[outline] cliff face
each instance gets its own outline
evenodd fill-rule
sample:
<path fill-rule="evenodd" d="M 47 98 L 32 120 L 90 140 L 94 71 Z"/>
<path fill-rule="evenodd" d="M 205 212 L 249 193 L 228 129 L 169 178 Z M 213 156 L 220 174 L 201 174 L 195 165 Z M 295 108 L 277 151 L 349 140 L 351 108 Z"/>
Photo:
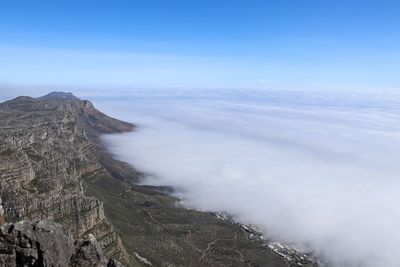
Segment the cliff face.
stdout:
<path fill-rule="evenodd" d="M 88 172 L 99 171 L 105 171 L 103 166 L 98 162 L 96 141 L 99 134 L 126 131 L 132 129 L 132 125 L 111 118 L 96 110 L 90 102 L 77 99 L 61 98 L 56 96 L 42 99 L 35 99 L 28 97 L 20 97 L 0 104 L 0 195 L 2 199 L 2 213 L 0 219 L 7 222 L 15 222 L 26 219 L 35 220 L 48 219 L 60 223 L 71 238 L 77 239 L 91 233 L 98 239 L 109 256 L 123 258 L 122 253 L 123 249 L 113 228 L 104 215 L 103 203 L 96 198 L 84 196 L 80 178 Z"/>
<path fill-rule="evenodd" d="M 88 267 L 92 266 L 101 267 L 117 267 L 119 263 L 114 260 L 107 261 L 104 256 L 101 248 L 94 236 L 90 234 L 83 238 L 74 242 L 72 239 L 65 235 L 61 225 L 51 221 L 40 221 L 36 222 L 26 221 L 21 221 L 17 223 L 3 224 L 0 228 L 0 266 L 14 267 L 21 266 L 35 266 L 74 267 L 83 266 Z"/>

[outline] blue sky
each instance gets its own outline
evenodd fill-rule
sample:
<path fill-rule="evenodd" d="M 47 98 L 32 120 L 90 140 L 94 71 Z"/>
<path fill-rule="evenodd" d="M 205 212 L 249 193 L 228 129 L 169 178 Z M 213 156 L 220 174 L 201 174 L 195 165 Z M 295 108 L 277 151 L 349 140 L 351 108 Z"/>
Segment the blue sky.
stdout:
<path fill-rule="evenodd" d="M 300 0 L 260 1 L 254 0 L 172 1 L 23 1 L 1 1 L 0 12 L 0 82 L 5 84 L 95 86 L 190 87 L 251 87 L 296 89 L 301 88 L 365 89 L 400 88 L 400 15 L 400 4 L 396 1 L 344 1 Z"/>

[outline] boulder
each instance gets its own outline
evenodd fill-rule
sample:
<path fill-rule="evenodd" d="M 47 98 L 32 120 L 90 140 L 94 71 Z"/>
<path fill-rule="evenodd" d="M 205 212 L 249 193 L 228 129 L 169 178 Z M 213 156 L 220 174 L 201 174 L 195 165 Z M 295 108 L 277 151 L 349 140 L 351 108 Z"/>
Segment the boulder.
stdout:
<path fill-rule="evenodd" d="M 37 222 L 25 221 L 11 224 L 5 224 L 0 227 L 0 266 L 18 266 L 68 266 L 72 255 L 74 246 L 72 240 L 64 234 L 61 225 L 51 221 L 41 221 Z"/>
<path fill-rule="evenodd" d="M 106 267 L 107 265 L 100 245 L 96 239 L 93 234 L 89 234 L 89 235 L 77 241 L 75 245 L 75 253 L 71 259 L 70 266 L 73 267 L 83 266 L 92 267 Z"/>
<path fill-rule="evenodd" d="M 107 260 L 104 256 L 101 246 L 94 236 L 90 234 L 80 239 L 74 243 L 72 239 L 65 234 L 61 225 L 52 221 L 46 220 L 35 222 L 26 220 L 15 223 L 8 223 L 0 226 L 0 267 L 40 266 L 49 267 L 114 267 L 123 267 L 119 262 L 112 260 L 107 264 Z"/>

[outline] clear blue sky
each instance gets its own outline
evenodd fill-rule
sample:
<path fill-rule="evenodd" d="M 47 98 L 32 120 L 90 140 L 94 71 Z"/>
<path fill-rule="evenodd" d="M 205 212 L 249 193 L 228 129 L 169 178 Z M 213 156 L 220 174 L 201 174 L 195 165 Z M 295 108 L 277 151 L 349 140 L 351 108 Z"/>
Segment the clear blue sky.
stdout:
<path fill-rule="evenodd" d="M 312 0 L 280 0 L 273 1 L 237 0 L 135 1 L 61 1 L 36 1 L 2 0 L 0 7 L 0 83 L 9 83 L 40 85 L 51 84 L 65 85 L 180 86 L 236 87 L 299 88 L 400 88 L 400 1 Z"/>

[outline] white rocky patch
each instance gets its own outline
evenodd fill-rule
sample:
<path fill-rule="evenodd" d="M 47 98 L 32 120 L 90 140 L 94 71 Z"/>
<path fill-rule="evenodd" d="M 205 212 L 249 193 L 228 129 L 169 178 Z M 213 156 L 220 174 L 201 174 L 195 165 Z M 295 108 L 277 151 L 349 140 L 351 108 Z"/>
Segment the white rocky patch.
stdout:
<path fill-rule="evenodd" d="M 152 263 L 146 258 L 139 255 L 138 253 L 134 252 L 134 256 L 141 262 L 149 266 L 152 266 Z"/>

